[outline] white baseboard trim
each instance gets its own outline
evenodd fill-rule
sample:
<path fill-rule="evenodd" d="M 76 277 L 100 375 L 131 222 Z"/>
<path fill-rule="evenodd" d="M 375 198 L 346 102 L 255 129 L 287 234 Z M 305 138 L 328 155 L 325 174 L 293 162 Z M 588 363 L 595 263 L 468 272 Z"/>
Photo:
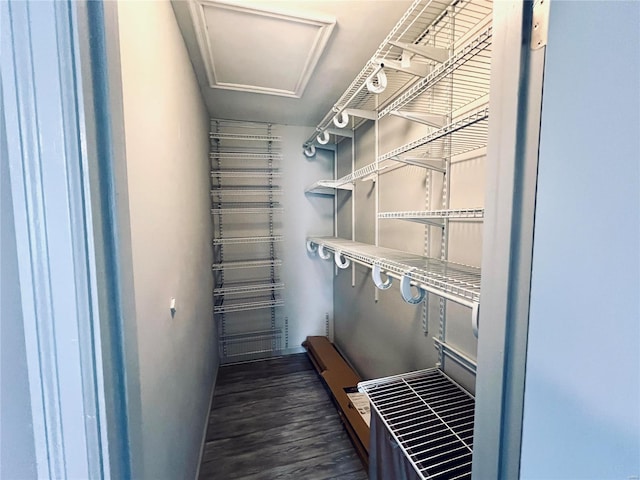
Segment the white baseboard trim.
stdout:
<path fill-rule="evenodd" d="M 198 479 L 200 475 L 200 470 L 204 453 L 209 418 L 213 402 L 213 398 L 217 381 L 218 371 L 219 373 L 220 364 L 218 363 L 214 376 L 207 410 L 204 425 L 201 444 L 200 451 L 198 458 L 198 463 L 196 471 L 195 480 L 199 480 Z"/>

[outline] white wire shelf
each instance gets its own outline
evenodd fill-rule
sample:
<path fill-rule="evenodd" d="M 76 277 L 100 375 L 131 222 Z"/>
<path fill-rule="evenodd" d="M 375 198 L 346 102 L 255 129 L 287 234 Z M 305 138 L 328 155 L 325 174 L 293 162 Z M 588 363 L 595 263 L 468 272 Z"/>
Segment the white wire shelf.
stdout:
<path fill-rule="evenodd" d="M 221 263 L 214 263 L 212 266 L 212 270 L 216 271 L 227 270 L 232 270 L 254 268 L 267 268 L 274 267 L 282 265 L 282 260 L 278 259 L 265 259 L 263 260 L 256 260 L 234 261 L 229 261 Z"/>
<path fill-rule="evenodd" d="M 282 341 L 283 334 L 281 329 L 272 329 L 235 334 L 220 335 L 219 340 L 220 351 L 222 355 L 222 363 L 252 360 L 262 358 L 268 355 L 281 351 L 283 342 Z"/>
<path fill-rule="evenodd" d="M 214 288 L 213 294 L 216 296 L 244 295 L 249 294 L 267 293 L 276 291 L 283 290 L 285 286 L 283 282 L 272 282 L 269 280 L 265 280 L 258 283 L 252 283 L 226 284 L 220 287 Z"/>
<path fill-rule="evenodd" d="M 316 133 L 324 131 L 331 127 L 334 116 L 348 109 L 357 109 L 371 111 L 376 111 L 376 96 L 379 108 L 384 108 L 400 94 L 425 77 L 429 76 L 440 64 L 445 63 L 457 41 L 462 38 L 483 19 L 492 13 L 491 1 L 483 1 L 415 0 L 350 85 L 318 125 L 314 134 L 304 143 L 305 147 L 316 143 Z M 380 94 L 371 93 L 366 86 L 367 80 L 377 74 L 383 65 L 387 78 L 387 88 Z M 410 66 L 407 70 L 401 63 L 410 58 Z M 430 48 L 434 54 L 424 55 L 424 51 Z"/>
<path fill-rule="evenodd" d="M 440 370 L 436 368 L 358 383 L 359 391 L 366 394 L 373 408 L 397 443 L 421 479 L 430 480 L 470 479 L 473 448 L 473 436 L 475 399 Z"/>
<path fill-rule="evenodd" d="M 274 214 L 281 214 L 284 210 L 283 208 L 278 206 L 279 204 L 273 202 L 269 203 L 248 202 L 244 203 L 226 203 L 222 206 L 211 209 L 211 215 L 251 215 Z"/>
<path fill-rule="evenodd" d="M 226 301 L 222 304 L 218 305 L 214 305 L 214 314 L 223 314 L 237 312 L 256 310 L 279 307 L 284 305 L 284 300 L 280 299 L 267 299 L 269 300 L 231 302 Z"/>
<path fill-rule="evenodd" d="M 456 52 L 446 61 L 439 65 L 426 77 L 418 81 L 379 112 L 378 117 L 381 118 L 389 114 L 403 110 L 413 112 L 445 115 L 453 111 L 459 110 L 479 99 L 488 95 L 490 82 L 492 26 L 489 26 L 467 44 Z M 427 91 L 443 92 L 442 94 L 424 95 Z"/>
<path fill-rule="evenodd" d="M 437 159 L 441 162 L 443 158 L 458 155 L 486 147 L 487 143 L 489 108 L 484 106 L 483 108 L 465 116 L 412 142 L 401 146 L 379 157 L 378 162 L 374 162 L 336 180 L 320 180 L 313 185 L 324 184 L 325 188 L 338 188 L 353 189 L 344 187 L 358 180 L 366 178 L 376 173 L 387 173 L 399 167 L 411 165 L 427 168 L 441 169 L 427 163 L 433 159 Z M 399 156 L 410 152 L 413 159 L 406 159 Z"/>
<path fill-rule="evenodd" d="M 419 139 L 401 146 L 379 157 L 379 161 L 392 160 L 398 156 L 409 152 L 413 155 L 433 158 L 453 156 L 486 147 L 488 134 L 489 107 L 485 107 L 471 113 L 444 126 Z"/>
<path fill-rule="evenodd" d="M 210 191 L 212 197 L 261 197 L 281 195 L 284 193 L 281 188 L 277 186 L 270 186 L 266 185 L 264 186 L 246 186 L 248 187 L 241 186 L 215 188 Z"/>
<path fill-rule="evenodd" d="M 269 135 L 249 134 L 233 133 L 229 133 L 211 132 L 209 135 L 210 139 L 219 140 L 228 140 L 251 141 L 281 142 L 281 137 L 277 136 Z"/>
<path fill-rule="evenodd" d="M 439 226 L 444 226 L 444 219 L 462 220 L 471 221 L 478 221 L 483 219 L 484 215 L 484 208 L 469 208 L 467 209 L 455 209 L 427 211 L 409 211 L 387 212 L 380 212 L 377 218 L 384 219 L 397 219 L 428 224 L 435 224 Z"/>
<path fill-rule="evenodd" d="M 275 214 L 279 214 L 283 213 L 283 208 L 279 207 L 263 206 L 248 207 L 232 205 L 233 206 L 225 205 L 224 208 L 211 208 L 211 215 L 244 215 Z"/>
<path fill-rule="evenodd" d="M 314 245 L 321 246 L 327 251 L 334 253 L 339 252 L 341 256 L 370 268 L 375 264 L 380 266 L 381 271 L 394 278 L 398 279 L 407 276 L 411 284 L 465 306 L 475 309 L 480 300 L 480 268 L 427 257 L 387 248 L 375 246 L 335 237 L 309 237 L 307 241 Z"/>
<path fill-rule="evenodd" d="M 262 151 L 225 151 L 211 152 L 208 157 L 213 160 L 217 159 L 224 160 L 241 160 L 245 161 L 252 160 L 282 160 L 282 153 L 271 153 Z"/>
<path fill-rule="evenodd" d="M 250 237 L 237 237 L 215 238 L 212 241 L 213 245 L 235 245 L 246 244 L 269 243 L 273 243 L 282 242 L 284 238 L 283 236 L 254 236 Z"/>
<path fill-rule="evenodd" d="M 281 172 L 276 169 L 260 169 L 257 168 L 253 169 L 233 169 L 215 170 L 211 172 L 211 177 L 220 179 L 229 178 L 276 178 L 281 177 Z"/>

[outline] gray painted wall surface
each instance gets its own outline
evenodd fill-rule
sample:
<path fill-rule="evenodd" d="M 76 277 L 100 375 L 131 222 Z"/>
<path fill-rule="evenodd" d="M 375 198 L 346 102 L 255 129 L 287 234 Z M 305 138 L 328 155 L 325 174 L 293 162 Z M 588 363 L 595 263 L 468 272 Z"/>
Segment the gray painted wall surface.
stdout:
<path fill-rule="evenodd" d="M 0 296 L 0 478 L 13 479 L 36 478 L 36 464 L 32 424 L 30 396 L 20 293 L 18 278 L 18 265 L 12 199 L 10 187 L 4 116 L 0 108 Z"/>
<path fill-rule="evenodd" d="M 429 331 L 425 336 L 422 326 L 422 306 L 409 305 L 402 299 L 396 282 L 389 290 L 379 292 L 379 302 L 374 302 L 375 288 L 369 270 L 356 265 L 355 286 L 352 287 L 352 268 L 338 272 L 334 283 L 336 343 L 348 357 L 362 376 L 372 378 L 436 366 L 437 357 L 432 338 L 438 334 L 438 297 L 429 296 Z M 404 167 L 379 177 L 379 211 L 392 211 L 441 209 L 442 174 L 433 173 L 430 185 L 431 197 L 430 205 L 426 204 L 426 170 L 416 167 Z M 338 196 L 338 234 L 344 238 L 351 238 L 351 202 L 355 201 L 355 241 L 374 244 L 375 240 L 375 183 L 371 181 L 357 181 L 353 194 L 341 192 Z M 473 158 L 459 158 L 452 164 L 451 207 L 471 207 L 482 206 L 484 201 L 484 156 Z M 378 245 L 419 254 L 424 252 L 424 227 L 412 222 L 380 219 Z M 482 245 L 481 241 L 482 223 L 452 222 L 450 232 L 449 259 L 473 265 L 480 265 Z M 379 122 L 379 154 L 383 154 L 403 144 L 425 135 L 426 127 L 395 117 L 386 117 Z M 469 309 L 447 302 L 447 336 L 450 342 L 472 357 L 476 355 L 476 341 L 472 334 Z M 375 131 L 373 122 L 366 122 L 356 132 L 356 149 L 355 169 L 375 161 Z M 347 139 L 338 145 L 338 177 L 351 172 L 351 141 Z M 444 369 L 469 389 L 473 391 L 474 378 L 450 362 Z M 441 236 L 437 228 L 431 228 L 431 255 L 438 257 Z"/>
<path fill-rule="evenodd" d="M 289 319 L 289 350 L 303 351 L 301 345 L 308 335 L 326 335 L 326 316 L 333 317 L 333 291 L 331 286 L 332 262 L 322 260 L 306 251 L 305 243 L 307 235 L 318 235 L 331 236 L 333 231 L 333 198 L 326 196 L 305 194 L 304 189 L 318 179 L 333 178 L 333 152 L 319 149 L 313 159 L 303 155 L 301 145 L 310 135 L 311 129 L 307 127 L 289 126 L 277 126 L 276 131 L 282 138 L 282 181 L 283 195 L 281 200 L 284 211 L 282 222 L 282 233 L 284 240 L 278 253 L 282 259 L 281 277 L 285 285 L 283 296 L 285 303 L 281 313 Z"/>
<path fill-rule="evenodd" d="M 141 425 L 142 458 L 133 458 L 142 477 L 157 479 L 194 478 L 217 365 L 217 344 L 212 320 L 211 229 L 209 194 L 208 134 L 209 122 L 196 79 L 170 4 L 166 2 L 119 2 L 118 14 L 126 156 L 136 315 L 130 321 L 136 321 L 141 409 L 141 418 L 131 420 Z M 177 312 L 172 319 L 168 303 L 175 297 Z"/>
<path fill-rule="evenodd" d="M 640 182 L 638 133 L 640 129 L 640 5 L 636 2 L 552 2 L 545 74 L 533 264 L 521 468 L 521 478 L 637 478 L 640 474 L 640 310 L 638 300 L 640 289 L 640 204 L 639 200 Z"/>

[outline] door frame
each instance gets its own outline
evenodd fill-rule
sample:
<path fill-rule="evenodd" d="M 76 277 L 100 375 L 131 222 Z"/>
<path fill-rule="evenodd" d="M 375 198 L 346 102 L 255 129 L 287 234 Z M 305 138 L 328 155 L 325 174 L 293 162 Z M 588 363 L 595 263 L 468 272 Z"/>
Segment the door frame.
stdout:
<path fill-rule="evenodd" d="M 130 419 L 139 418 L 140 402 L 131 266 L 127 195 L 116 187 L 126 185 L 124 157 L 113 150 L 113 98 L 109 90 L 119 86 L 107 67 L 105 6 L 100 2 L 64 0 L 53 2 L 0 2 L 0 74 L 6 138 L 17 247 L 19 281 L 25 340 L 37 478 L 130 478 L 138 473 L 131 467 L 139 430 Z"/>
<path fill-rule="evenodd" d="M 477 361 L 475 422 L 474 426 L 473 479 L 519 479 L 531 276 L 535 205 L 545 52 L 546 46 L 531 48 L 534 4 L 548 4 L 550 0 L 494 2 L 489 139 L 488 148 L 481 290 L 482 294 Z"/>

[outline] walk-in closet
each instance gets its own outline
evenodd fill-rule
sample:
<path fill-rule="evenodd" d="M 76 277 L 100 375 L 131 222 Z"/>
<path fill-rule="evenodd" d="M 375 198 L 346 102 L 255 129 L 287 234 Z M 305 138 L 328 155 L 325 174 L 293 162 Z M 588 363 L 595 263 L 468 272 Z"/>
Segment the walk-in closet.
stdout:
<path fill-rule="evenodd" d="M 9 2 L 0 2 L 2 203 L 2 479 L 53 478 L 395 480 L 639 478 L 640 468 L 639 246 L 640 4 L 633 1 L 603 2 L 452 0 L 206 0 Z M 5 314 L 23 321 L 5 324 Z"/>

